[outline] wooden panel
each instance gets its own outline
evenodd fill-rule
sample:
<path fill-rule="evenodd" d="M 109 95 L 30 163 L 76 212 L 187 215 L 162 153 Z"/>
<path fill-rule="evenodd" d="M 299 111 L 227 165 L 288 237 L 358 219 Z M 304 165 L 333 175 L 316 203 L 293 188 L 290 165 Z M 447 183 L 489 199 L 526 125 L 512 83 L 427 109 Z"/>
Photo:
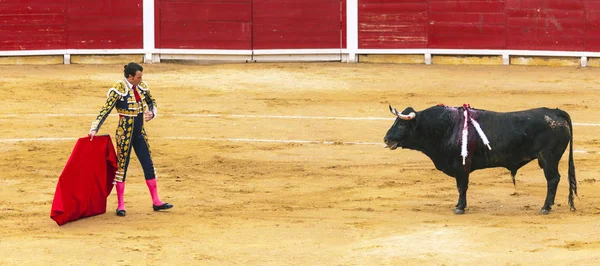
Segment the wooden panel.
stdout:
<path fill-rule="evenodd" d="M 154 0 L 154 35 L 155 47 L 158 48 L 162 47 L 161 40 L 161 22 L 162 24 L 161 17 L 161 0 Z"/>
<path fill-rule="evenodd" d="M 409 48 L 413 48 L 426 47 L 427 43 L 427 38 L 425 35 L 421 34 L 415 36 L 399 35 L 395 35 L 384 37 L 378 32 L 372 33 L 364 32 L 360 34 L 360 48 L 369 49 L 381 48 L 384 49 Z"/>
<path fill-rule="evenodd" d="M 585 50 L 585 31 L 586 25 L 584 7 L 582 0 L 565 1 L 549 0 L 544 0 L 518 1 L 510 0 L 507 5 L 506 15 L 507 25 L 507 49 L 544 50 L 552 50 L 581 51 Z"/>
<path fill-rule="evenodd" d="M 347 48 L 347 0 L 342 0 L 341 3 L 341 36 L 342 40 L 341 47 L 343 48 Z"/>
<path fill-rule="evenodd" d="M 161 34 L 163 40 L 171 39 L 176 40 L 190 40 L 188 41 L 196 40 L 201 41 L 203 40 L 208 41 L 212 40 L 219 41 L 225 41 L 229 40 L 236 41 L 249 41 L 252 37 L 250 33 L 250 23 L 228 22 L 193 21 L 166 21 L 162 23 L 164 28 L 177 28 L 177 31 L 165 31 Z M 214 29 L 219 29 L 217 30 L 203 30 L 206 29 Z"/>
<path fill-rule="evenodd" d="M 505 18 L 504 14 L 505 4 L 505 0 L 472 0 L 468 1 L 452 0 L 444 1 L 432 1 L 429 6 L 428 41 L 428 47 L 433 48 L 476 49 L 501 49 L 505 47 Z"/>
<path fill-rule="evenodd" d="M 584 50 L 589 51 L 600 52 L 600 0 L 584 0 L 583 2 L 585 13 L 585 27 Z"/>
<path fill-rule="evenodd" d="M 160 9 L 159 18 L 160 26 L 156 33 L 157 37 L 156 47 L 161 48 L 188 49 L 239 49 L 248 50 L 252 49 L 252 4 L 250 0 L 206 1 L 181 0 L 177 1 L 159 0 L 160 4 L 156 7 Z"/>
<path fill-rule="evenodd" d="M 358 20 L 359 42 L 359 48 L 425 48 L 427 45 L 427 12 L 428 8 L 427 1 L 406 1 L 386 2 L 370 0 L 359 0 L 359 16 Z"/>
<path fill-rule="evenodd" d="M 291 0 L 287 1 L 279 0 L 253 0 L 253 49 L 299 49 L 342 48 L 341 9 L 341 0 Z"/>
<path fill-rule="evenodd" d="M 192 20 L 213 21 L 235 21 L 248 22 L 251 18 L 251 14 L 248 10 L 250 3 L 238 2 L 200 2 L 196 3 L 182 2 L 175 2 L 173 3 L 165 4 L 160 6 L 161 10 L 161 19 L 165 21 Z"/>
<path fill-rule="evenodd" d="M 507 4 L 507 8 L 512 9 L 533 9 L 542 8 L 547 9 L 570 10 L 579 10 L 583 9 L 583 1 L 579 0 L 519 0 L 506 0 Z"/>
<path fill-rule="evenodd" d="M 447 0 L 445 1 L 432 1 L 429 6 L 432 13 L 438 13 L 442 12 L 447 13 L 453 13 L 457 14 L 464 13 L 492 13 L 503 12 L 505 7 L 505 0 L 470 0 L 466 1 L 460 0 Z"/>
<path fill-rule="evenodd" d="M 464 35 L 459 38 L 455 36 L 443 35 L 439 35 L 429 40 L 429 47 L 438 48 L 444 48 L 467 49 L 489 49 L 497 47 L 500 49 L 503 46 L 505 39 L 503 35 L 486 35 L 484 39 L 479 35 Z"/>
<path fill-rule="evenodd" d="M 64 49 L 66 44 L 65 39 L 65 0 L 61 1 L 24 1 L 12 0 L 10 1 L 0 1 L 0 50 L 34 50 L 57 49 Z"/>
<path fill-rule="evenodd" d="M 98 1 L 76 0 L 68 0 L 67 7 L 68 24 L 67 31 L 67 48 L 72 49 L 139 49 L 143 48 L 143 29 L 142 6 L 142 0 L 123 1 L 119 0 L 106 0 Z"/>

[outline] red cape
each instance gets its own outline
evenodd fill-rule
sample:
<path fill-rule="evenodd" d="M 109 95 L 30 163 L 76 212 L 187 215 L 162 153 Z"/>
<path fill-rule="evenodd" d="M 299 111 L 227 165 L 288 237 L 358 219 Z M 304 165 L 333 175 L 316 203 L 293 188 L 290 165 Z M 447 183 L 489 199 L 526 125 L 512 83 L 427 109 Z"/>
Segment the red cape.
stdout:
<path fill-rule="evenodd" d="M 50 217 L 59 225 L 85 217 L 106 213 L 107 198 L 111 191 L 113 186 L 113 182 L 117 169 L 116 154 L 110 136 L 104 135 L 102 136 L 95 136 L 92 141 L 87 137 L 80 138 L 77 142 L 69 159 L 59 178 L 52 205 Z"/>

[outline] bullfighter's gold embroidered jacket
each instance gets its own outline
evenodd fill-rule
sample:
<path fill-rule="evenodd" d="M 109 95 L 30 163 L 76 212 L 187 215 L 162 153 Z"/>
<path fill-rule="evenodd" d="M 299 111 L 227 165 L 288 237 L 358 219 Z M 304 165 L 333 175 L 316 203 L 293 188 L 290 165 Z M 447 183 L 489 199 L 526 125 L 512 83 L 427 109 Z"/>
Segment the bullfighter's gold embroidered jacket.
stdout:
<path fill-rule="evenodd" d="M 135 87 L 140 97 L 141 101 L 137 103 L 131 84 L 125 80 L 119 80 L 113 87 L 108 90 L 106 102 L 99 114 L 92 123 L 90 131 L 98 131 L 114 107 L 119 115 L 119 121 L 115 136 L 116 145 L 118 160 L 118 169 L 116 174 L 115 181 L 122 182 L 124 178 L 132 143 L 134 119 L 143 119 L 143 115 L 138 118 L 138 115 L 143 113 L 146 109 L 152 111 L 155 118 L 157 114 L 157 107 L 155 99 L 151 95 L 148 85 L 144 82 Z M 142 125 L 141 132 L 147 144 L 146 132 Z"/>

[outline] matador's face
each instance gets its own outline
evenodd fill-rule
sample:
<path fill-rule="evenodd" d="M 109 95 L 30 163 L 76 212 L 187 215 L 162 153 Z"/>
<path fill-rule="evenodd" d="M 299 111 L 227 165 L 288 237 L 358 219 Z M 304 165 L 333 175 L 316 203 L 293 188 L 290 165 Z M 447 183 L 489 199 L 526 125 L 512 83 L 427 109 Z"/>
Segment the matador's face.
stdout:
<path fill-rule="evenodd" d="M 137 86 L 142 80 L 142 71 L 137 70 L 135 77 L 130 75 L 127 79 L 133 86 Z"/>

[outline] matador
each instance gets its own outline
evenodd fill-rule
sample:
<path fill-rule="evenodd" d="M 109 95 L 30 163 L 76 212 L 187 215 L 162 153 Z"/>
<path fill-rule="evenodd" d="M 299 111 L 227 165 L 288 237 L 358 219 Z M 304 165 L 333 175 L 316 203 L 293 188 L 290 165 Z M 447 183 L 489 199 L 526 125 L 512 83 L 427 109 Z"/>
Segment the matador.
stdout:
<path fill-rule="evenodd" d="M 132 150 L 135 152 L 143 168 L 144 176 L 152 198 L 154 211 L 158 211 L 173 208 L 172 204 L 162 202 L 159 198 L 157 190 L 156 173 L 151 156 L 150 147 L 143 122 L 147 122 L 156 117 L 157 113 L 157 107 L 155 99 L 151 95 L 148 84 L 142 81 L 143 67 L 136 63 L 130 63 L 124 66 L 124 75 L 125 79 L 117 81 L 115 85 L 108 90 L 106 102 L 91 126 L 89 135 L 91 142 L 112 110 L 116 107 L 119 117 L 119 121 L 115 136 L 118 169 L 115 175 L 114 182 L 116 186 L 118 202 L 116 212 L 117 216 L 125 216 L 124 193 L 128 167 Z"/>

